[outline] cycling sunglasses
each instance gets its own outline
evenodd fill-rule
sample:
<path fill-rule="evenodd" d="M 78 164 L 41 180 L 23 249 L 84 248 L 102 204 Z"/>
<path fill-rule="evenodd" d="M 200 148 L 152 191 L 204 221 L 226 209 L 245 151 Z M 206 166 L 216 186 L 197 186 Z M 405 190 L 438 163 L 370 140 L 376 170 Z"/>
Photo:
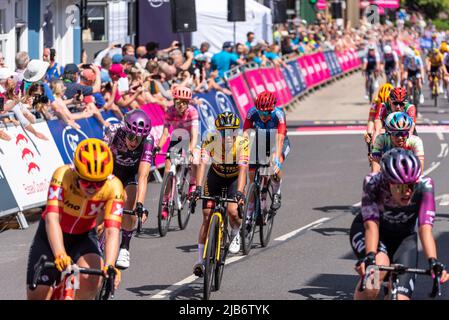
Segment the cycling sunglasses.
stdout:
<path fill-rule="evenodd" d="M 400 137 L 407 138 L 409 137 L 409 132 L 407 131 L 398 131 L 396 132 L 390 132 L 391 135 L 398 138 Z"/>
<path fill-rule="evenodd" d="M 101 181 L 97 182 L 85 180 L 81 178 L 78 179 L 80 186 L 84 189 L 94 189 L 98 190 L 102 188 L 104 185 L 106 181 Z"/>
<path fill-rule="evenodd" d="M 270 117 L 271 115 L 271 111 L 262 111 L 258 110 L 259 115 L 265 117 Z"/>
<path fill-rule="evenodd" d="M 405 102 L 392 102 L 393 105 L 398 106 L 405 107 Z"/>
<path fill-rule="evenodd" d="M 141 142 L 143 138 L 142 136 L 138 136 L 132 133 L 128 133 L 126 136 L 127 139 L 131 142 L 132 142 L 136 140 L 138 140 L 138 142 Z"/>
<path fill-rule="evenodd" d="M 415 187 L 415 184 L 391 184 L 391 190 L 397 193 L 403 194 L 407 192 L 408 190 L 412 190 L 410 191 L 413 192 Z"/>

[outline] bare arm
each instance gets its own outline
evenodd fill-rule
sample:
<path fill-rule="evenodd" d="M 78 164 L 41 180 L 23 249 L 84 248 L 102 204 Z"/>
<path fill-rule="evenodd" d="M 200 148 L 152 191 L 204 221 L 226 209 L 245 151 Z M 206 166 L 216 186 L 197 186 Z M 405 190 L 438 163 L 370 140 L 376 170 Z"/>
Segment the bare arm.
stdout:
<path fill-rule="evenodd" d="M 374 252 L 378 253 L 377 252 L 378 247 L 379 243 L 379 226 L 378 222 L 369 220 L 371 221 L 367 221 L 364 223 L 365 231 L 365 253 Z"/>
<path fill-rule="evenodd" d="M 66 254 L 66 251 L 64 246 L 63 235 L 62 230 L 60 224 L 60 219 L 59 213 L 49 211 L 46 215 L 45 219 L 46 229 L 47 234 L 49 243 L 54 256 L 56 257 L 57 255 Z"/>

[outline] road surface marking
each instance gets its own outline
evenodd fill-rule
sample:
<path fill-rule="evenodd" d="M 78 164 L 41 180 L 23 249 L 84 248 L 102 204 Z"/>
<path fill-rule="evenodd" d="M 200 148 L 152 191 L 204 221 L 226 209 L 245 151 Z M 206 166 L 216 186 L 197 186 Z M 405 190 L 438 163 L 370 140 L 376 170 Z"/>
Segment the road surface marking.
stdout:
<path fill-rule="evenodd" d="M 439 156 L 438 154 L 438 158 L 442 158 L 447 156 L 449 150 L 448 149 L 448 144 L 446 143 L 442 143 L 441 145 L 440 143 L 441 150 Z"/>
<path fill-rule="evenodd" d="M 444 141 L 444 136 L 442 132 L 436 132 L 436 134 L 438 137 L 440 141 Z"/>
<path fill-rule="evenodd" d="M 442 194 L 444 195 L 440 195 L 436 197 L 435 198 L 435 202 L 440 201 L 439 204 L 439 206 L 449 206 L 449 194 Z"/>
<path fill-rule="evenodd" d="M 432 162 L 431 166 L 425 171 L 423 173 L 424 176 L 427 176 L 428 175 L 433 171 L 440 166 L 440 162 Z"/>
<path fill-rule="evenodd" d="M 150 299 L 164 299 L 168 297 L 172 293 L 177 290 L 182 286 L 189 284 L 197 280 L 198 276 L 192 275 L 178 282 L 150 297 Z M 300 232 L 306 229 L 311 229 L 320 225 L 331 219 L 329 218 L 323 218 L 305 226 L 301 228 L 286 234 L 273 240 L 276 241 L 284 241 L 294 236 Z M 242 259 L 249 257 L 250 256 L 246 256 L 243 255 L 239 256 L 233 256 L 227 259 L 225 264 L 228 265 L 236 262 Z"/>
<path fill-rule="evenodd" d="M 297 234 L 304 230 L 308 229 L 312 229 L 312 228 L 322 224 L 323 223 L 328 220 L 330 220 L 330 218 L 322 218 L 303 227 L 288 233 L 273 240 L 276 241 L 284 241 L 295 236 Z"/>

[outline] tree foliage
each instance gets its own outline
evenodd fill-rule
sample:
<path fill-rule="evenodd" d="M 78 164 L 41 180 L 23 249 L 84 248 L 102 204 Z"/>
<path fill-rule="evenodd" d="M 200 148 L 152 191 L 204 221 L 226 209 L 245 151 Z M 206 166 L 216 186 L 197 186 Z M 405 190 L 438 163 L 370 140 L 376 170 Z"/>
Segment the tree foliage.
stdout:
<path fill-rule="evenodd" d="M 413 10 L 418 10 L 422 11 L 427 17 L 433 19 L 437 17 L 440 12 L 449 10 L 449 0 L 401 0 L 401 5 L 409 8 Z"/>

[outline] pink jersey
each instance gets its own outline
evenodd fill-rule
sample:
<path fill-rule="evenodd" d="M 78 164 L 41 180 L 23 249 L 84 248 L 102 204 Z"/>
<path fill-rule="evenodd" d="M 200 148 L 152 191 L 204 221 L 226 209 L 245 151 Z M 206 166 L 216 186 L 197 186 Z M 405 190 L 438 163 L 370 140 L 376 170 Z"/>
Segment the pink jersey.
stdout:
<path fill-rule="evenodd" d="M 172 125 L 173 130 L 178 129 L 185 129 L 190 132 L 193 127 L 199 127 L 199 117 L 198 112 L 195 107 L 189 105 L 189 106 L 183 115 L 179 115 L 179 114 L 174 106 L 168 108 L 165 114 L 164 126 L 168 128 Z"/>

